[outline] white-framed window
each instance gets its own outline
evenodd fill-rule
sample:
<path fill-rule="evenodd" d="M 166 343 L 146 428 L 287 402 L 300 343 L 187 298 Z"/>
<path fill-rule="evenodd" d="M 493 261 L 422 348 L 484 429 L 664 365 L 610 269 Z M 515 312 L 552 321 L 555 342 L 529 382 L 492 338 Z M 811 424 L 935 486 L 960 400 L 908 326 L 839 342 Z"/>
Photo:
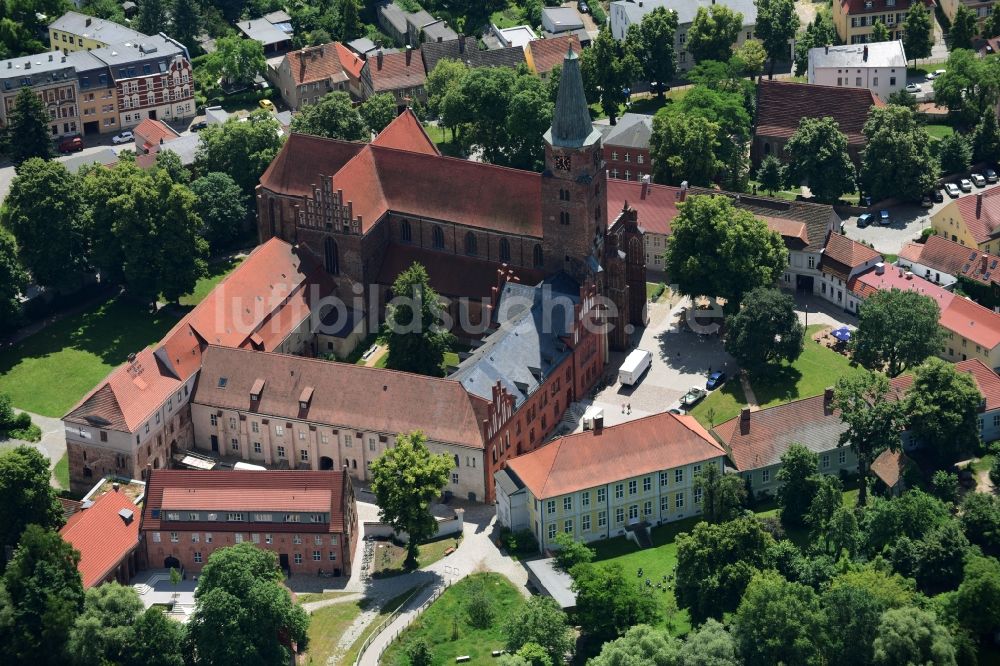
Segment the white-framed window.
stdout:
<path fill-rule="evenodd" d="M 236 533 L 234 536 L 234 542 L 237 544 L 242 544 L 244 540 L 243 536 L 245 536 L 241 533 Z"/>
<path fill-rule="evenodd" d="M 830 465 L 830 458 L 829 454 L 823 454 L 821 457 L 821 469 L 828 469 Z"/>
<path fill-rule="evenodd" d="M 606 503 L 606 496 L 607 492 L 605 488 L 599 488 L 597 491 L 597 503 Z"/>
<path fill-rule="evenodd" d="M 682 484 L 684 480 L 684 469 L 675 469 L 675 484 Z"/>
<path fill-rule="evenodd" d="M 322 545 L 322 537 L 319 535 L 315 535 L 314 538 L 314 545 Z"/>
<path fill-rule="evenodd" d="M 335 551 L 329 551 L 328 554 L 328 559 L 331 561 L 337 561 L 337 556 Z"/>
<path fill-rule="evenodd" d="M 763 469 L 761 473 L 762 483 L 769 483 L 770 479 L 770 470 L 768 469 Z"/>
<path fill-rule="evenodd" d="M 590 514 L 584 514 L 581 519 L 581 527 L 582 531 L 586 532 L 590 531 L 591 527 L 591 518 Z"/>
<path fill-rule="evenodd" d="M 624 496 L 624 484 L 618 483 L 615 487 L 615 499 L 622 499 Z"/>
<path fill-rule="evenodd" d="M 652 481 L 651 477 L 648 476 L 643 478 L 643 492 L 651 492 Z"/>
<path fill-rule="evenodd" d="M 554 514 L 556 511 L 556 505 L 555 500 L 547 500 L 546 504 L 546 508 L 547 514 Z"/>
<path fill-rule="evenodd" d="M 616 524 L 624 524 L 624 509 L 619 506 L 616 510 Z"/>
<path fill-rule="evenodd" d="M 308 462 L 309 458 L 308 450 L 304 449 L 299 450 L 300 456 L 300 461 L 304 462 Z"/>
<path fill-rule="evenodd" d="M 701 487 L 694 488 L 694 503 L 697 505 L 701 504 L 702 501 L 703 491 Z"/>
<path fill-rule="evenodd" d="M 456 471 L 451 474 L 451 480 L 452 484 L 458 484 L 459 482 L 459 475 Z"/>
<path fill-rule="evenodd" d="M 227 514 L 227 521 L 234 521 L 239 522 L 244 520 L 242 512 L 232 512 Z"/>
<path fill-rule="evenodd" d="M 301 442 L 301 440 L 305 440 L 305 431 L 301 431 L 301 429 L 298 433 L 298 438 Z"/>
<path fill-rule="evenodd" d="M 278 458 L 285 458 L 286 456 L 285 447 L 281 445 L 277 446 L 277 454 Z"/>
<path fill-rule="evenodd" d="M 565 512 L 569 512 L 572 511 L 572 497 L 567 496 L 563 498 L 563 507 Z"/>
<path fill-rule="evenodd" d="M 265 533 L 264 538 L 265 544 L 272 544 L 273 542 L 273 538 L 272 534 L 268 533 Z"/>
<path fill-rule="evenodd" d="M 846 452 L 845 450 L 841 450 L 839 451 L 838 452 L 838 465 L 842 465 L 846 464 Z"/>
<path fill-rule="evenodd" d="M 669 495 L 661 495 L 660 500 L 660 509 L 661 513 L 669 510 Z"/>
<path fill-rule="evenodd" d="M 205 533 L 205 543 L 210 545 L 213 541 L 213 537 L 212 533 Z"/>
<path fill-rule="evenodd" d="M 293 535 L 293 544 L 298 545 L 302 544 L 302 540 L 301 535 L 297 534 Z"/>
<path fill-rule="evenodd" d="M 251 429 L 253 433 L 259 433 L 259 423 L 255 421 L 251 421 Z"/>
<path fill-rule="evenodd" d="M 284 426 L 279 425 L 275 425 L 275 434 L 278 436 L 283 436 L 284 434 Z"/>
<path fill-rule="evenodd" d="M 232 438 L 231 441 L 231 449 L 234 451 L 239 451 L 239 442 L 237 438 Z"/>
<path fill-rule="evenodd" d="M 550 523 L 548 526 L 548 537 L 550 540 L 555 538 L 557 529 L 555 523 Z"/>
<path fill-rule="evenodd" d="M 195 551 L 193 554 L 193 559 L 194 563 L 202 563 L 203 559 L 202 554 L 200 551 Z"/>
<path fill-rule="evenodd" d="M 652 515 L 652 500 L 648 500 L 644 502 L 643 509 L 643 514 L 647 516 Z"/>
<path fill-rule="evenodd" d="M 581 493 L 581 505 L 585 507 L 590 507 L 590 491 L 585 491 Z"/>
<path fill-rule="evenodd" d="M 338 535 L 334 534 L 335 535 L 331 535 L 330 542 L 331 545 L 338 545 L 339 541 L 339 539 Z"/>
<path fill-rule="evenodd" d="M 598 514 L 598 527 L 605 527 L 607 524 L 607 511 L 600 511 Z"/>
<path fill-rule="evenodd" d="M 260 542 L 260 534 L 258 533 L 252 533 L 251 535 L 251 539 L 252 543 L 257 544 L 261 543 Z"/>
<path fill-rule="evenodd" d="M 152 535 L 152 542 L 155 543 L 160 543 L 161 541 L 161 533 L 159 532 L 153 532 Z"/>
<path fill-rule="evenodd" d="M 678 492 L 675 497 L 675 508 L 684 508 L 684 492 Z"/>
<path fill-rule="evenodd" d="M 199 537 L 200 539 L 199 533 L 192 533 L 191 536 L 191 542 L 194 543 L 199 543 Z"/>
<path fill-rule="evenodd" d="M 628 512 L 629 518 L 631 520 L 637 519 L 639 514 L 639 507 L 636 503 L 629 506 Z"/>
<path fill-rule="evenodd" d="M 567 519 L 564 521 L 563 532 L 572 534 L 573 530 L 573 523 L 572 519 Z"/>
<path fill-rule="evenodd" d="M 668 472 L 663 471 L 659 473 L 659 478 L 660 486 L 665 488 L 668 484 Z"/>
<path fill-rule="evenodd" d="M 637 480 L 633 479 L 628 482 L 629 488 L 629 495 L 635 495 L 638 491 L 638 487 Z"/>
<path fill-rule="evenodd" d="M 262 447 L 260 442 L 255 442 L 254 441 L 253 446 L 254 453 L 258 454 L 262 453 Z"/>
<path fill-rule="evenodd" d="M 312 557 L 313 561 L 322 561 L 322 552 L 318 550 L 314 550 L 312 553 Z"/>
<path fill-rule="evenodd" d="M 302 564 L 303 560 L 303 557 L 301 553 L 295 553 L 294 556 L 293 560 L 295 564 Z"/>

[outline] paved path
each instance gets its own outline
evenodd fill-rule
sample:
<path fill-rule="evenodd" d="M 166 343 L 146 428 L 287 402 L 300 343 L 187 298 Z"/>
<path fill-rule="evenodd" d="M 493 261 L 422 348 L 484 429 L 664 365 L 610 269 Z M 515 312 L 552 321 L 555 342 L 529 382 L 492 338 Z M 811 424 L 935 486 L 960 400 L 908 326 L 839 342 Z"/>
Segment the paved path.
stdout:
<path fill-rule="evenodd" d="M 760 407 L 745 372 L 740 372 L 740 380 L 744 395 L 751 412 L 759 411 Z"/>
<path fill-rule="evenodd" d="M 353 593 L 333 598 L 304 603 L 300 605 L 306 612 L 310 614 L 319 609 L 333 605 L 357 601 L 365 597 L 360 593 Z"/>
<path fill-rule="evenodd" d="M 35 414 L 29 412 L 33 422 L 42 430 L 42 439 L 38 442 L 25 442 L 14 439 L 0 440 L 0 451 L 18 446 L 23 444 L 37 449 L 49 459 L 49 467 L 51 471 L 66 452 L 66 443 L 64 426 L 61 420 L 57 418 L 46 417 Z M 53 476 L 51 481 L 53 486 L 60 487 Z M 14 410 L 19 412 L 23 410 Z"/>

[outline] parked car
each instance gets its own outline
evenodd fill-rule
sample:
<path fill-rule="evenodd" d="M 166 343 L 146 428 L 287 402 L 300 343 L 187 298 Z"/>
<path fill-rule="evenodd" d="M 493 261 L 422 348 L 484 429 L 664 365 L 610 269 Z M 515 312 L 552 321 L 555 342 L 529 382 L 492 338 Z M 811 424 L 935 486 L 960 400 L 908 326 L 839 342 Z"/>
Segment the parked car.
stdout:
<path fill-rule="evenodd" d="M 115 135 L 112 139 L 113 143 L 117 145 L 131 142 L 135 141 L 133 132 L 127 130 Z"/>
<path fill-rule="evenodd" d="M 857 224 L 858 228 L 864 228 L 868 226 L 871 222 L 873 217 L 872 214 L 864 213 L 858 217 Z"/>
<path fill-rule="evenodd" d="M 577 3 L 577 10 L 581 13 L 590 13 L 590 8 L 587 2 L 583 0 L 579 0 Z"/>
<path fill-rule="evenodd" d="M 276 111 L 274 104 L 268 99 L 261 99 L 259 102 L 259 106 L 264 109 L 272 113 Z"/>
<path fill-rule="evenodd" d="M 82 151 L 84 147 L 84 145 L 81 137 L 77 136 L 78 137 L 68 137 L 61 142 L 58 147 L 58 151 L 65 154 Z"/>
<path fill-rule="evenodd" d="M 685 395 L 680 398 L 680 402 L 683 408 L 691 408 L 706 396 L 708 394 L 705 390 L 698 387 L 692 387 Z"/>
<path fill-rule="evenodd" d="M 706 388 L 709 390 L 713 390 L 724 384 L 727 378 L 725 372 L 719 371 L 715 371 L 710 374 L 706 383 Z"/>
<path fill-rule="evenodd" d="M 986 184 L 986 179 L 982 175 L 977 173 L 973 173 L 970 177 L 972 181 L 976 187 L 984 187 Z"/>
<path fill-rule="evenodd" d="M 986 180 L 990 183 L 994 183 L 998 181 L 998 177 L 996 172 L 991 168 L 987 168 L 984 172 Z"/>
<path fill-rule="evenodd" d="M 955 184 L 950 182 L 945 184 L 945 190 L 951 198 L 958 198 L 960 195 L 960 188 Z"/>
<path fill-rule="evenodd" d="M 888 209 L 882 209 L 879 213 L 879 224 L 883 226 L 887 226 L 887 225 L 891 224 L 890 215 Z"/>
<path fill-rule="evenodd" d="M 914 94 L 918 93 L 922 91 L 922 87 L 919 84 L 913 83 L 906 85 L 905 90 L 906 92 Z"/>
<path fill-rule="evenodd" d="M 968 178 L 964 178 L 960 180 L 959 185 L 960 189 L 964 192 L 971 192 L 972 188 L 972 183 Z"/>
<path fill-rule="evenodd" d="M 946 70 L 942 69 L 938 69 L 934 71 L 926 74 L 925 79 L 928 81 L 932 81 L 940 76 L 945 73 Z"/>
<path fill-rule="evenodd" d="M 671 414 L 679 415 L 683 415 L 686 413 L 682 410 L 677 408 L 672 408 L 668 410 Z"/>
<path fill-rule="evenodd" d="M 929 208 L 933 207 L 933 202 L 930 196 L 924 195 L 921 200 L 920 205 L 924 208 Z"/>
<path fill-rule="evenodd" d="M 194 123 L 189 127 L 190 131 L 195 132 L 199 131 L 207 127 L 207 121 L 203 120 Z"/>
<path fill-rule="evenodd" d="M 939 203 L 943 202 L 943 194 L 940 189 L 936 189 L 931 192 L 931 197 L 935 203 Z"/>

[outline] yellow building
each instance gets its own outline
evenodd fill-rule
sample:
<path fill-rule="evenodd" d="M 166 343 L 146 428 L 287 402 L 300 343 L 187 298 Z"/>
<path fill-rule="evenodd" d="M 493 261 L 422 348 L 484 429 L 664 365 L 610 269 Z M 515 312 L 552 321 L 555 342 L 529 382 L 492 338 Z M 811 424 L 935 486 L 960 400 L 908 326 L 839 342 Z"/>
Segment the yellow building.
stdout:
<path fill-rule="evenodd" d="M 607 428 L 601 427 L 557 439 L 542 448 L 510 460 L 506 468 L 495 474 L 498 522 L 515 531 L 526 529 L 534 534 L 543 550 L 553 547 L 556 534 L 568 532 L 575 540 L 586 542 L 638 532 L 643 533 L 650 527 L 701 513 L 701 491 L 695 488 L 694 479 L 706 466 L 715 465 L 723 470 L 725 451 L 694 418 L 665 412 Z"/>
<path fill-rule="evenodd" d="M 833 21 L 840 39 L 846 44 L 872 42 L 871 33 L 875 23 L 883 22 L 889 30 L 889 40 L 902 39 L 903 33 L 902 24 L 911 5 L 911 0 L 834 0 L 832 6 Z M 931 12 L 934 7 L 934 0 L 928 0 L 926 4 Z"/>
<path fill-rule="evenodd" d="M 70 11 L 66 13 L 49 25 L 50 46 L 52 50 L 60 50 L 66 53 L 84 50 L 88 51 L 113 45 L 138 44 L 149 38 L 145 35 L 114 22 Z"/>
<path fill-rule="evenodd" d="M 968 194 L 950 202 L 930 218 L 934 233 L 955 242 L 993 254 L 1000 254 L 1000 190 L 993 189 L 978 193 Z"/>

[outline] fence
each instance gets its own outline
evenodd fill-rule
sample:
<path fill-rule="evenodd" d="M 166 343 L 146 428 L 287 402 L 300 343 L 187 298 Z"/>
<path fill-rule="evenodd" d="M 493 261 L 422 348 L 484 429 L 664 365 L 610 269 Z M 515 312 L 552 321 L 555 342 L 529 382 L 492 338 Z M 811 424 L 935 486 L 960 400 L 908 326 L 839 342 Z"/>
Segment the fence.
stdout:
<path fill-rule="evenodd" d="M 394 621 L 410 602 L 423 588 L 421 587 L 416 590 L 394 611 L 389 615 L 363 643 L 353 666 L 359 666 L 367 650 L 378 636 Z M 402 627 L 398 628 L 389 641 L 375 656 L 376 662 L 380 659 L 389 645 L 398 638 L 402 631 L 432 603 L 437 600 L 450 585 L 452 581 L 446 580 L 442 586 L 438 587 L 426 601 L 418 607 Z"/>

